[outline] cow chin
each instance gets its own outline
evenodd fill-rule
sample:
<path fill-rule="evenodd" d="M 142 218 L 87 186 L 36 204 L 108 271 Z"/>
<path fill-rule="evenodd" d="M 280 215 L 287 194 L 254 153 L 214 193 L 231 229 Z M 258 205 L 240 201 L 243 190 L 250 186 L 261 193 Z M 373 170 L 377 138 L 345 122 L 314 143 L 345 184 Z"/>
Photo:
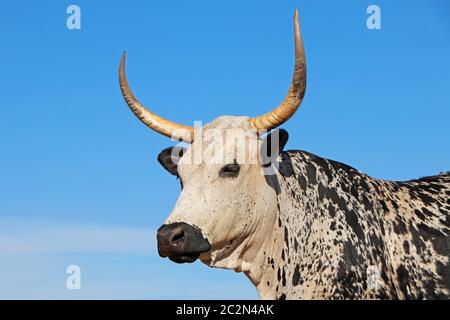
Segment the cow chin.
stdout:
<path fill-rule="evenodd" d="M 172 261 L 176 263 L 182 264 L 183 263 L 192 263 L 196 261 L 198 259 L 199 255 L 200 254 L 180 254 L 176 255 L 170 256 L 168 258 Z"/>

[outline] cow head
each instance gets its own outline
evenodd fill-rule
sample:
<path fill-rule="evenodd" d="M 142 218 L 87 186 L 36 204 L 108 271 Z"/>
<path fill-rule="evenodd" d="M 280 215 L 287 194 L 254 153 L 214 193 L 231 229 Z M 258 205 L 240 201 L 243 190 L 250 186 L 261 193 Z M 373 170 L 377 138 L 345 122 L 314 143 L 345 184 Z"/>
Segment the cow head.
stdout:
<path fill-rule="evenodd" d="M 266 181 L 272 159 L 276 158 L 287 140 L 287 132 L 277 131 L 269 135 L 264 139 L 260 139 L 253 129 L 249 126 L 247 117 L 220 117 L 199 130 L 194 141 L 187 150 L 176 147 L 163 150 L 158 157 L 159 162 L 172 174 L 178 176 L 182 187 L 182 191 L 173 211 L 158 232 L 158 248 L 161 256 L 168 256 L 172 260 L 178 262 L 193 262 L 201 253 L 209 252 L 200 256 L 202 260 L 214 266 L 232 251 L 256 235 L 255 230 L 261 230 L 261 226 L 270 224 L 276 214 L 276 190 Z M 267 150 L 271 151 L 272 156 L 268 156 Z M 282 139 L 272 139 L 276 135 Z"/>
<path fill-rule="evenodd" d="M 283 130 L 275 130 L 267 135 L 263 133 L 277 127 L 289 119 L 299 107 L 304 96 L 306 85 L 306 66 L 297 10 L 294 19 L 295 43 L 295 65 L 293 79 L 287 95 L 281 104 L 270 112 L 255 118 L 222 116 L 202 127 L 184 126 L 162 118 L 146 109 L 134 96 L 128 85 L 125 74 L 125 53 L 122 57 L 119 74 L 121 89 L 126 102 L 139 119 L 150 128 L 173 139 L 191 144 L 187 149 L 180 146 L 165 149 L 158 155 L 158 161 L 168 171 L 179 178 L 182 190 L 174 209 L 157 233 L 158 249 L 160 255 L 179 263 L 195 261 L 198 257 L 210 266 L 238 269 L 242 267 L 241 257 L 245 251 L 258 250 L 258 243 L 262 243 L 273 227 L 277 210 L 277 196 L 278 188 L 272 170 L 274 162 L 287 142 L 287 132 Z"/>

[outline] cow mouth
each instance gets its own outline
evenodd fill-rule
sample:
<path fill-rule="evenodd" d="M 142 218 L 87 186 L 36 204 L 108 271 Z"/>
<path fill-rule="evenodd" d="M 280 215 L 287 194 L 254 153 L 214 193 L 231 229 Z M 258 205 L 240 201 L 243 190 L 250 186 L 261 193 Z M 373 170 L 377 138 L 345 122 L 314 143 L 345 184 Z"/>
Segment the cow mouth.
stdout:
<path fill-rule="evenodd" d="M 181 253 L 183 254 L 178 254 L 170 256 L 167 257 L 172 261 L 176 263 L 182 264 L 183 263 L 191 263 L 195 262 L 198 258 L 200 254 L 198 253 Z"/>

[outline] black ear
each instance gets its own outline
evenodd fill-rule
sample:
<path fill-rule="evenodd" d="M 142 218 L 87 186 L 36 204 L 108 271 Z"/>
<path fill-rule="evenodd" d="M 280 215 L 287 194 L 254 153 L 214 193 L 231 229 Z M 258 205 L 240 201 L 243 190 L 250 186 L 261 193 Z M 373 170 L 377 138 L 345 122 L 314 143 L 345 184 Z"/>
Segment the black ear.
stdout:
<path fill-rule="evenodd" d="M 283 129 L 277 129 L 273 130 L 265 137 L 261 147 L 260 154 L 261 165 L 264 167 L 269 167 L 275 160 L 283 150 L 288 140 L 289 136 L 287 131 Z"/>
<path fill-rule="evenodd" d="M 173 175 L 178 176 L 177 166 L 180 159 L 183 155 L 185 153 L 186 149 L 182 147 L 170 147 L 161 151 L 157 159 L 160 164 L 170 173 Z"/>

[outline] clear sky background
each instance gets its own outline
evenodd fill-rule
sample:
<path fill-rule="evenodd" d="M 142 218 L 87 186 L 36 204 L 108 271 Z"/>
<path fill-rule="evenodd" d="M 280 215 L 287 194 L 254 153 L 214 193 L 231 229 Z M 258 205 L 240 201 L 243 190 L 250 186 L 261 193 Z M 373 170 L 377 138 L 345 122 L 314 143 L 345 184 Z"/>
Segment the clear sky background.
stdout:
<path fill-rule="evenodd" d="M 139 99 L 160 115 L 185 124 L 201 119 L 205 123 L 222 114 L 255 116 L 275 106 L 284 96 L 291 78 L 293 62 L 293 32 L 292 17 L 295 6 L 299 8 L 308 66 L 308 90 L 301 109 L 284 127 L 290 132 L 289 149 L 300 149 L 349 164 L 375 177 L 402 180 L 435 174 L 450 169 L 450 2 L 446 0 L 390 0 L 206 1 L 0 1 L 1 78 L 0 86 L 0 298 L 258 298 L 255 289 L 245 277 L 232 271 L 211 269 L 200 263 L 177 265 L 156 255 L 155 232 L 170 212 L 179 193 L 179 183 L 156 163 L 158 151 L 175 143 L 145 128 L 128 109 L 121 96 L 117 79 L 118 64 L 123 49 L 128 51 L 128 79 Z M 66 290 L 66 266 L 78 264 L 82 272 L 82 290 Z M 67 30 L 66 25 L 66 7 L 71 4 L 80 5 L 82 30 Z M 382 30 L 368 30 L 366 9 L 369 4 L 379 4 L 382 14 Z"/>

